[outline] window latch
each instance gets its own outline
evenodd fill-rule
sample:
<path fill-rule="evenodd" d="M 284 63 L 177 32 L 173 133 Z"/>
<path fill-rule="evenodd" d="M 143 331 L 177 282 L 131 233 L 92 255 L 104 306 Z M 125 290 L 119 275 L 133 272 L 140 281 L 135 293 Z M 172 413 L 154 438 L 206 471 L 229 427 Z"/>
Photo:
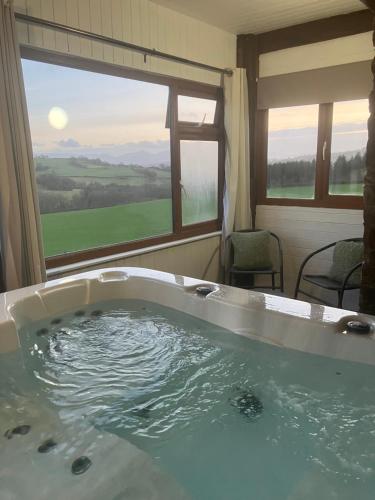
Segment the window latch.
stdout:
<path fill-rule="evenodd" d="M 180 184 L 179 182 L 181 191 L 185 196 L 186 197 L 187 197 L 187 193 L 184 186 L 180 180 Z"/>

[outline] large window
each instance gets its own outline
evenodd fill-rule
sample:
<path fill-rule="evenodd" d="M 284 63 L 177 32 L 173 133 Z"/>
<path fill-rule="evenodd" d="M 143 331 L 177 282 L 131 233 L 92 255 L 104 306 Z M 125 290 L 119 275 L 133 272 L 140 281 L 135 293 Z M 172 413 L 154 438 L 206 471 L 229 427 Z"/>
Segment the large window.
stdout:
<path fill-rule="evenodd" d="M 362 207 L 363 182 L 365 167 L 365 152 L 367 139 L 368 99 L 273 109 L 259 112 L 259 122 L 260 137 L 257 154 L 258 176 L 258 203 L 316 206 L 358 208 Z"/>
<path fill-rule="evenodd" d="M 167 241 L 215 230 L 220 227 L 223 159 L 223 125 L 221 88 L 159 77 L 151 77 L 139 72 L 130 72 L 103 64 L 73 59 L 68 56 L 58 57 L 55 64 L 54 57 L 38 52 L 23 59 L 23 69 L 30 122 L 42 225 L 45 254 L 50 266 Z"/>

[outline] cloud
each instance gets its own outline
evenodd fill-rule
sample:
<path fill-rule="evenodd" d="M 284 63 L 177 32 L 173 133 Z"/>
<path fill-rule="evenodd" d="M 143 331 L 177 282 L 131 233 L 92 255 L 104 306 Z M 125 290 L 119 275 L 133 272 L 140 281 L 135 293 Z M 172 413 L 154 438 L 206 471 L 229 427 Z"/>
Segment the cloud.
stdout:
<path fill-rule="evenodd" d="M 80 143 L 72 138 L 69 138 L 69 139 L 57 141 L 56 144 L 64 148 L 71 148 L 80 147 L 81 145 Z"/>

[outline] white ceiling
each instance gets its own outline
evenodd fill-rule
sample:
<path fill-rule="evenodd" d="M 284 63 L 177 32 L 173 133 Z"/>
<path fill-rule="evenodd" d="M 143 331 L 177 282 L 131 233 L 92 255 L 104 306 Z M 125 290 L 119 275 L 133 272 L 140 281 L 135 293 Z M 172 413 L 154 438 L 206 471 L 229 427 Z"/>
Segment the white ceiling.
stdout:
<path fill-rule="evenodd" d="M 236 34 L 251 33 L 255 34 L 323 18 L 362 10 L 365 6 L 358 0 L 151 0 L 156 3 Z"/>

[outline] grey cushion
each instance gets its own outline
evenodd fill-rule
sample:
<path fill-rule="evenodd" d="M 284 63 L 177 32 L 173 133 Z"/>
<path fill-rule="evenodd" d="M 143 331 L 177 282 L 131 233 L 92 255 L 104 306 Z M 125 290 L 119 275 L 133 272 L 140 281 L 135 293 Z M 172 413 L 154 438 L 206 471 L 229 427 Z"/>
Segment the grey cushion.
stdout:
<path fill-rule="evenodd" d="M 356 265 L 363 261 L 363 242 L 348 242 L 342 241 L 337 243 L 334 248 L 333 259 L 332 265 L 329 274 L 330 278 L 340 282 L 344 280 L 349 271 Z M 361 267 L 353 273 L 348 282 L 350 285 L 360 285 L 361 279 Z"/>
<path fill-rule="evenodd" d="M 272 262 L 270 256 L 270 235 L 268 231 L 259 231 L 255 232 L 234 232 L 231 236 L 234 252 L 234 266 L 239 269 L 252 270 L 272 268 Z"/>

